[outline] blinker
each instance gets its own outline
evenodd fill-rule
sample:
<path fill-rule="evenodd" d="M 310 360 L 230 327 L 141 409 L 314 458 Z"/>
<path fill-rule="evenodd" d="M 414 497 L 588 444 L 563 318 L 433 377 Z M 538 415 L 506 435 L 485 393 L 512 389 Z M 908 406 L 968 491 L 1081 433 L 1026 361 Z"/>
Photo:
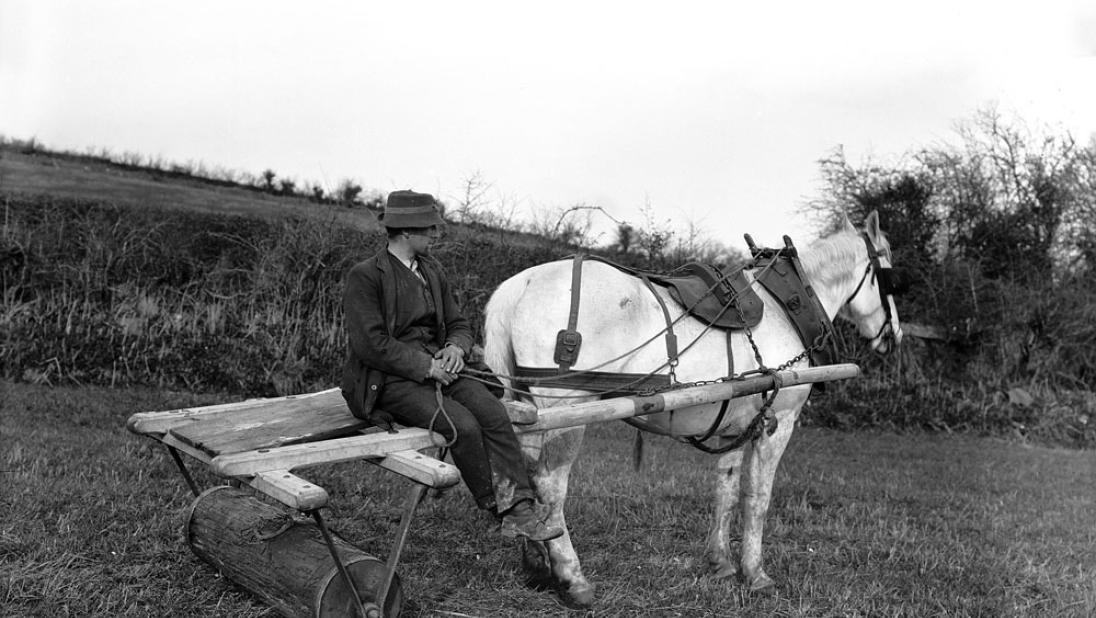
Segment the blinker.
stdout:
<path fill-rule="evenodd" d="M 882 294 L 894 296 L 899 296 L 907 292 L 910 287 L 910 278 L 908 273 L 905 269 L 892 267 L 890 268 L 878 268 L 877 273 L 879 288 Z"/>

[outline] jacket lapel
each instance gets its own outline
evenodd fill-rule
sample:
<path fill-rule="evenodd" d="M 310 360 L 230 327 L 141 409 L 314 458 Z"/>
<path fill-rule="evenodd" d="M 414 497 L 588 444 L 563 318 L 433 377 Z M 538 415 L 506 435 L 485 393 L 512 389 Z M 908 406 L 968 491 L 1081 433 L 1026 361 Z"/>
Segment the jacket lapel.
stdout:
<path fill-rule="evenodd" d="M 439 345 L 443 345 L 447 335 L 445 327 L 445 323 L 444 306 L 442 302 L 441 287 L 439 275 L 432 264 L 427 264 L 426 260 L 419 259 L 419 269 L 425 274 L 425 278 L 435 306 L 436 328 L 436 341 Z"/>
<path fill-rule="evenodd" d="M 381 288 L 384 295 L 385 311 L 385 322 L 389 336 L 395 332 L 395 325 L 397 313 L 396 285 L 394 278 L 394 273 L 391 272 L 387 247 L 376 256 L 376 265 L 381 274 Z"/>

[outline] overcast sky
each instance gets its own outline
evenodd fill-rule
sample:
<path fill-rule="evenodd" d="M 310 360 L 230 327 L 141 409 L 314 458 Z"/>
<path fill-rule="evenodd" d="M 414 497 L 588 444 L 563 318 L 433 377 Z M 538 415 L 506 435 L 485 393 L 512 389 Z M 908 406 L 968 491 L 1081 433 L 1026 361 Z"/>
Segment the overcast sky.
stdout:
<path fill-rule="evenodd" d="M 642 224 L 639 208 L 649 201 L 658 219 L 691 222 L 730 246 L 741 247 L 742 231 L 773 245 L 784 232 L 805 240 L 811 233 L 795 215 L 796 206 L 820 194 L 817 160 L 841 144 L 852 161 L 893 158 L 907 150 L 952 139 L 955 124 L 991 102 L 1035 125 L 1046 123 L 1086 140 L 1096 129 L 1096 8 L 1079 0 L 1047 0 L 1026 3 L 919 0 L 915 2 L 626 2 L 471 2 L 282 2 L 130 1 L 63 2 L 0 0 L 0 133 L 64 148 L 104 147 L 257 172 L 269 167 L 281 175 L 333 185 L 348 177 L 381 192 L 411 187 L 456 202 L 463 180 L 477 171 L 525 211 L 585 204 L 602 206 L 619 219 Z"/>

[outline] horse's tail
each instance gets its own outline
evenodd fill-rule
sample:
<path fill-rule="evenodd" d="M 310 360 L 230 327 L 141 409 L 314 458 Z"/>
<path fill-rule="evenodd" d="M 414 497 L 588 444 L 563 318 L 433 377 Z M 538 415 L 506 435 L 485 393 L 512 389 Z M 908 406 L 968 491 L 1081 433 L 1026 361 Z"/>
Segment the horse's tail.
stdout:
<path fill-rule="evenodd" d="M 524 272 L 503 282 L 491 296 L 485 308 L 484 349 L 484 362 L 496 373 L 507 390 L 504 398 L 515 399 L 510 376 L 514 376 L 515 364 L 512 337 L 512 327 L 514 310 L 524 288 Z"/>

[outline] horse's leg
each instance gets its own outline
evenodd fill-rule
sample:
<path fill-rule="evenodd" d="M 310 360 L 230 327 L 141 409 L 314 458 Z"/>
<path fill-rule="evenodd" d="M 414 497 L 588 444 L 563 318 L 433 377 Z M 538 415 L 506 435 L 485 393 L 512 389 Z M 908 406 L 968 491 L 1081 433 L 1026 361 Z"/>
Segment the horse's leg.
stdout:
<path fill-rule="evenodd" d="M 747 447 L 745 454 L 744 477 L 742 487 L 742 525 L 741 560 L 742 575 L 750 590 L 761 590 L 775 586 L 774 582 L 764 571 L 762 565 L 762 542 L 764 522 L 770 501 L 772 485 L 777 467 L 794 429 L 796 413 L 783 415 L 776 431 L 770 436 L 766 433 Z"/>
<path fill-rule="evenodd" d="M 730 554 L 730 523 L 735 514 L 739 501 L 742 455 L 741 449 L 720 456 L 717 460 L 713 515 L 706 543 L 706 555 L 710 571 L 714 577 L 723 578 L 737 575 L 739 571 L 736 560 L 732 560 Z"/>
<path fill-rule="evenodd" d="M 542 575 L 543 557 L 547 556 L 562 599 L 569 606 L 581 608 L 589 607 L 593 603 L 594 587 L 586 579 L 582 572 L 580 562 L 572 544 L 564 513 L 570 471 L 573 463 L 579 452 L 585 427 L 575 427 L 551 433 L 538 444 L 536 438 L 528 441 L 525 448 L 527 457 L 535 457 L 536 467 L 532 475 L 540 500 L 548 509 L 549 523 L 560 526 L 564 531 L 563 537 L 544 543 L 526 542 L 523 563 L 534 578 Z"/>

